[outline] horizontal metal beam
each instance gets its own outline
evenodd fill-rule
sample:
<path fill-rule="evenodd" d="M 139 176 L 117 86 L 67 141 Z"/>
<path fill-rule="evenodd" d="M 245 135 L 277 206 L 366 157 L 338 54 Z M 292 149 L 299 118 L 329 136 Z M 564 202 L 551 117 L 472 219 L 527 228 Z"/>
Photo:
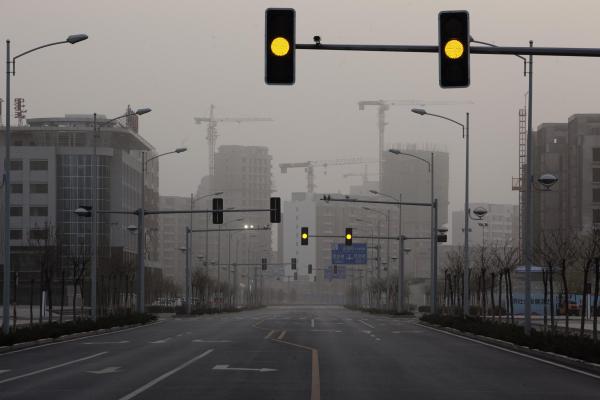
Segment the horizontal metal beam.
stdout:
<path fill-rule="evenodd" d="M 469 46 L 470 54 L 509 55 L 559 56 L 576 57 L 600 57 L 600 48 L 574 48 L 552 47 L 516 47 L 512 46 L 508 47 L 501 46 L 497 47 Z M 440 48 L 436 45 L 379 45 L 357 44 L 296 44 L 296 49 L 307 50 L 355 51 L 388 52 L 434 53 L 438 53 Z"/>
<path fill-rule="evenodd" d="M 269 230 L 272 228 L 268 227 L 264 227 L 262 228 L 236 228 L 214 229 L 195 229 L 191 230 L 192 233 L 211 232 L 222 232 L 243 231 L 260 231 Z"/>
<path fill-rule="evenodd" d="M 399 202 L 395 201 L 377 200 L 361 200 L 349 198 L 347 199 L 336 199 L 332 198 L 328 199 L 322 198 L 320 200 L 327 202 L 341 202 L 360 203 L 379 204 L 398 205 L 417 206 L 432 207 L 432 203 L 410 202 Z"/>

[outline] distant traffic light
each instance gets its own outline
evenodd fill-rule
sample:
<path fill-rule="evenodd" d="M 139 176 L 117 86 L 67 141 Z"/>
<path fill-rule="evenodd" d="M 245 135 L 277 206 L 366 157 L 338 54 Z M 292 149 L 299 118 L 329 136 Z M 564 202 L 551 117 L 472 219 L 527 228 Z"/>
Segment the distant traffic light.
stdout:
<path fill-rule="evenodd" d="M 309 237 L 308 227 L 301 227 L 301 245 L 305 246 L 308 245 L 308 241 Z"/>
<path fill-rule="evenodd" d="M 470 52 L 469 15 L 468 11 L 442 11 L 439 14 L 439 79 L 441 88 L 453 88 L 468 87 L 470 83 Z"/>
<path fill-rule="evenodd" d="M 350 246 L 352 245 L 352 236 L 353 238 L 352 232 L 352 228 L 346 228 L 345 241 L 345 245 Z"/>
<path fill-rule="evenodd" d="M 296 270 L 297 268 L 297 259 L 295 258 L 291 258 L 291 268 L 292 270 Z"/>
<path fill-rule="evenodd" d="M 267 270 L 267 258 L 262 258 L 261 262 L 261 266 L 263 271 L 266 270 Z"/>
<path fill-rule="evenodd" d="M 213 198 L 213 205 L 212 210 L 213 208 L 212 216 L 213 220 L 213 224 L 223 224 L 223 199 L 221 198 Z"/>
<path fill-rule="evenodd" d="M 293 85 L 295 81 L 295 10 L 290 8 L 268 8 L 265 14 L 265 84 Z"/>
<path fill-rule="evenodd" d="M 308 264 L 308 274 L 312 274 L 312 264 Z"/>
<path fill-rule="evenodd" d="M 437 242 L 447 242 L 447 235 L 444 233 L 438 233 L 437 238 Z"/>
<path fill-rule="evenodd" d="M 270 222 L 273 223 L 280 223 L 281 221 L 281 199 L 278 197 L 271 197 L 270 200 Z"/>

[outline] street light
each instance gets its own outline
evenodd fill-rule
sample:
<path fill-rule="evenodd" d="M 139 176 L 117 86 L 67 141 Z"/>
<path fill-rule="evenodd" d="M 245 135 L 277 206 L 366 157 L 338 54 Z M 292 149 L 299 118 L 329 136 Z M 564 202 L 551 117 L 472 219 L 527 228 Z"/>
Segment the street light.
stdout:
<path fill-rule="evenodd" d="M 468 235 L 469 231 L 469 112 L 466 113 L 466 120 L 465 124 L 459 122 L 453 119 L 441 115 L 430 113 L 423 109 L 412 108 L 412 112 L 422 116 L 428 115 L 446 120 L 462 127 L 462 135 L 465 140 L 466 151 L 465 172 L 465 202 L 464 206 L 465 220 L 464 257 L 463 296 L 463 314 L 468 316 L 469 310 L 469 283 L 468 279 L 469 257 Z"/>
<path fill-rule="evenodd" d="M 416 159 L 427 164 L 431 179 L 430 197 L 431 205 L 430 221 L 431 241 L 431 269 L 430 273 L 431 277 L 431 311 L 434 315 L 437 311 L 437 237 L 436 232 L 437 226 L 437 222 L 436 218 L 437 214 L 437 204 L 434 199 L 434 152 L 431 152 L 430 161 L 413 154 L 403 152 L 398 149 L 389 149 L 389 152 L 396 155 L 405 155 Z M 415 114 L 424 115 L 425 111 L 421 109 L 416 109 Z"/>
<path fill-rule="evenodd" d="M 10 285 L 11 263 L 10 238 L 10 187 L 11 183 L 10 170 L 11 118 L 10 76 L 15 74 L 16 59 L 40 49 L 64 43 L 75 44 L 88 38 L 87 34 L 75 34 L 68 37 L 65 41 L 54 42 L 39 46 L 19 54 L 11 59 L 10 52 L 10 40 L 6 40 L 6 90 L 5 105 L 6 109 L 5 114 L 6 119 L 5 140 L 5 154 L 4 183 L 5 189 L 4 193 L 5 197 L 4 202 L 4 257 L 3 280 L 3 333 L 8 335 L 10 328 Z"/>
<path fill-rule="evenodd" d="M 146 153 L 142 150 L 141 171 L 141 180 L 140 193 L 141 195 L 140 208 L 137 213 L 138 219 L 138 300 L 138 312 L 143 313 L 145 305 L 145 295 L 144 290 L 145 286 L 144 279 L 145 268 L 144 264 L 145 260 L 144 226 L 145 214 L 145 175 L 147 164 L 151 161 L 165 155 L 172 154 L 178 154 L 187 151 L 187 148 L 184 147 L 180 148 L 176 148 L 175 150 L 157 155 L 146 160 L 145 157 Z M 151 109 L 141 109 L 137 111 L 143 114 L 149 112 Z"/>

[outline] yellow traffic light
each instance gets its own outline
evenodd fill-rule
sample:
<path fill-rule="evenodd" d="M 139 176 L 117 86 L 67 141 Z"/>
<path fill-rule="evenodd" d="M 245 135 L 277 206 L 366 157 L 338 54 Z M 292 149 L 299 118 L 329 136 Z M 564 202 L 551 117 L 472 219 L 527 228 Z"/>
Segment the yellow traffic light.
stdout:
<path fill-rule="evenodd" d="M 282 37 L 276 37 L 276 38 L 272 40 L 270 47 L 272 53 L 277 56 L 284 56 L 288 54 L 290 49 L 290 45 L 288 40 Z"/>
<path fill-rule="evenodd" d="M 345 235 L 346 240 L 350 240 L 352 239 L 352 235 L 348 233 L 348 234 Z"/>
<path fill-rule="evenodd" d="M 444 53 L 448 58 L 453 59 L 459 59 L 464 53 L 464 46 L 459 40 L 453 39 L 447 42 L 444 46 Z"/>
<path fill-rule="evenodd" d="M 308 239 L 308 234 L 306 233 L 302 233 L 302 239 Z"/>

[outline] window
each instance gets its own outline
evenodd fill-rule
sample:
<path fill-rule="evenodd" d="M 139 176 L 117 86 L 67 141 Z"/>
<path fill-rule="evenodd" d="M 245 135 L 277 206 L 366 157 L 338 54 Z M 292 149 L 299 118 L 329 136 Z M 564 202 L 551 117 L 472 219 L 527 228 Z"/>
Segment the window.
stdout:
<path fill-rule="evenodd" d="M 21 160 L 11 160 L 10 163 L 10 170 L 13 171 L 22 171 L 23 169 L 23 161 Z"/>
<path fill-rule="evenodd" d="M 31 229 L 30 232 L 30 239 L 35 240 L 43 240 L 47 239 L 47 230 L 45 229 Z"/>
<path fill-rule="evenodd" d="M 22 217 L 23 213 L 23 207 L 21 206 L 11 206 L 10 209 L 10 216 L 13 217 Z"/>
<path fill-rule="evenodd" d="M 594 147 L 596 148 L 592 148 L 592 158 L 593 162 L 600 162 L 600 147 Z"/>
<path fill-rule="evenodd" d="M 48 215 L 48 207 L 44 206 L 31 206 L 30 209 L 30 216 L 34 217 L 47 217 Z"/>
<path fill-rule="evenodd" d="M 30 160 L 30 170 L 35 171 L 47 171 L 48 169 L 48 160 Z"/>
<path fill-rule="evenodd" d="M 600 224 L 600 209 L 593 209 L 593 218 L 592 220 L 593 224 Z"/>
<path fill-rule="evenodd" d="M 23 231 L 19 229 L 11 229 L 10 232 L 10 239 L 13 240 L 21 240 L 23 237 Z"/>
<path fill-rule="evenodd" d="M 600 188 L 593 188 L 592 191 L 592 202 L 600 202 Z"/>
<path fill-rule="evenodd" d="M 23 192 L 23 185 L 20 183 L 12 183 L 11 186 L 11 193 L 16 194 L 22 194 Z"/>
<path fill-rule="evenodd" d="M 30 193 L 35 194 L 47 194 L 48 192 L 48 184 L 42 183 L 35 183 L 30 184 Z"/>
<path fill-rule="evenodd" d="M 600 182 L 600 168 L 593 168 L 593 176 L 592 178 L 593 182 L 598 183 Z"/>

